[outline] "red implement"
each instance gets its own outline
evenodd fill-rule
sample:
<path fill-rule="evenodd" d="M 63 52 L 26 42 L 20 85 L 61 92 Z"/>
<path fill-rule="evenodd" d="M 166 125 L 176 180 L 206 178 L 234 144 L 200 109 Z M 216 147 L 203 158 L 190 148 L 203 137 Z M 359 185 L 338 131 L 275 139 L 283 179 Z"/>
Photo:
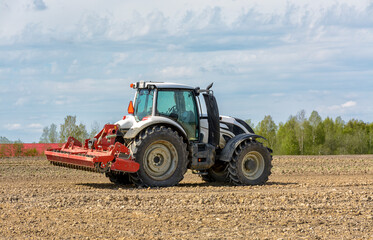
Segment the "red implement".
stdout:
<path fill-rule="evenodd" d="M 121 143 L 115 141 L 116 134 L 118 129 L 117 125 L 107 124 L 92 140 L 86 138 L 84 147 L 79 141 L 72 137 L 69 137 L 66 143 L 61 148 L 49 149 L 44 152 L 48 160 L 56 165 L 61 165 L 80 169 L 93 170 L 104 173 L 109 171 L 136 172 L 139 168 L 139 164 L 132 159 L 129 149 Z"/>

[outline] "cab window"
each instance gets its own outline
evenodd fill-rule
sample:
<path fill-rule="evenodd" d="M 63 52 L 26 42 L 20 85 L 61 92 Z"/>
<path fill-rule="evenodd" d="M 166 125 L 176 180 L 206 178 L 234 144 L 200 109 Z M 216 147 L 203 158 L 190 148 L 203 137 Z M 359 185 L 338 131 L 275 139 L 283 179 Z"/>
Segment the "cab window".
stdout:
<path fill-rule="evenodd" d="M 183 127 L 186 132 L 189 139 L 192 140 L 197 140 L 199 135 L 198 130 L 198 113 L 196 105 L 195 97 L 192 91 L 184 90 L 158 90 L 157 97 L 157 104 L 156 111 L 157 115 L 164 116 L 171 118 L 179 123 Z"/>

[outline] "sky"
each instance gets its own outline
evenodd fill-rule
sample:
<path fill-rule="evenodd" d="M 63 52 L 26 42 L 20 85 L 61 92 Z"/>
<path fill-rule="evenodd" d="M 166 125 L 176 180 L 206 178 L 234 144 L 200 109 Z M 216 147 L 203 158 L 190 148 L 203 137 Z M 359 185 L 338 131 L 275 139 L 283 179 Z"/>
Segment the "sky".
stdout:
<path fill-rule="evenodd" d="M 53 123 L 61 125 L 67 115 L 76 115 L 78 123 L 86 124 L 88 132 L 95 121 L 102 126 L 107 123 L 114 123 L 125 115 L 129 101 L 133 99 L 134 90 L 129 87 L 131 83 L 139 81 L 159 81 L 181 83 L 203 88 L 214 81 L 213 89 L 219 105 L 220 114 L 252 120 L 256 125 L 266 115 L 271 115 L 275 123 L 286 122 L 290 116 L 304 109 L 308 117 L 314 109 L 324 118 L 341 116 L 343 120 L 357 119 L 372 123 L 373 112 L 373 1 L 275 0 L 206 0 L 202 1 L 186 0 L 131 1 L 121 0 L 76 0 L 72 1 L 36 0 L 0 0 L 0 136 L 25 142 L 38 142 L 43 128 Z"/>

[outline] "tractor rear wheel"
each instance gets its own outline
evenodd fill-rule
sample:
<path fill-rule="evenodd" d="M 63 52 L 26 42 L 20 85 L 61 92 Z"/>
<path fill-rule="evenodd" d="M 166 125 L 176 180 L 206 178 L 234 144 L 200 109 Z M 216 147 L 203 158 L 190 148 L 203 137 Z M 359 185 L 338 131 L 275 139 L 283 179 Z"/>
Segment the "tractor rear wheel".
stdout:
<path fill-rule="evenodd" d="M 136 162 L 140 163 L 140 169 L 135 173 L 130 174 L 130 179 L 135 185 L 145 187 L 164 187 L 176 185 L 182 180 L 187 169 L 187 155 L 186 145 L 183 140 L 183 138 L 170 128 L 167 128 L 163 126 L 155 126 L 148 128 L 137 136 L 131 147 L 132 152 Z"/>
<path fill-rule="evenodd" d="M 246 141 L 241 143 L 234 152 L 228 167 L 229 177 L 231 182 L 236 185 L 261 185 L 268 181 L 268 177 L 270 176 L 272 167 L 271 160 L 272 162 L 272 157 L 268 149 L 258 142 L 254 141 Z"/>

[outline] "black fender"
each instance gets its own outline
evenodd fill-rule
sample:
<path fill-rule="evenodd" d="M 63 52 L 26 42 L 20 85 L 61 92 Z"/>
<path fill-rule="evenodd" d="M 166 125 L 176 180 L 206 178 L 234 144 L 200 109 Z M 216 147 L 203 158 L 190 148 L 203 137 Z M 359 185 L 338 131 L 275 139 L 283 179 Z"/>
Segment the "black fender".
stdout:
<path fill-rule="evenodd" d="M 237 135 L 229 140 L 222 151 L 220 155 L 219 160 L 226 162 L 229 162 L 235 150 L 243 141 L 248 140 L 254 140 L 258 138 L 263 138 L 261 139 L 267 140 L 267 139 L 259 135 L 258 135 L 251 133 L 245 133 Z"/>

